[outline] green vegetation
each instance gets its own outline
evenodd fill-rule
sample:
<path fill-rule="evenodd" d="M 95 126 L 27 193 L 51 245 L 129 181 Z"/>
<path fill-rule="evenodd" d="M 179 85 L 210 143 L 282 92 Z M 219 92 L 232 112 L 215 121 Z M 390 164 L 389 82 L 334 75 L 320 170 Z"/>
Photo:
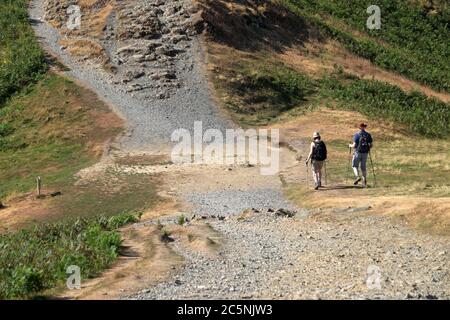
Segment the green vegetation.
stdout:
<path fill-rule="evenodd" d="M 369 15 L 365 11 L 371 3 L 365 0 L 348 1 L 334 0 L 283 0 L 282 2 L 289 10 L 315 24 L 325 36 L 331 37 L 339 41 L 350 51 L 360 56 L 368 59 L 380 67 L 397 72 L 407 77 L 442 91 L 450 92 L 450 43 L 447 38 L 450 31 L 450 8 L 443 6 L 438 10 L 434 10 L 400 0 L 381 0 L 376 3 L 382 10 L 382 26 L 380 30 L 367 30 L 366 21 Z M 356 37 L 354 30 L 360 33 Z"/>
<path fill-rule="evenodd" d="M 178 217 L 178 223 L 181 227 L 182 226 L 186 223 L 186 219 L 184 215 L 182 215 Z"/>
<path fill-rule="evenodd" d="M 29 0 L 0 0 L 0 100 L 0 107 L 13 95 L 23 90 L 23 88 L 38 81 L 47 70 L 47 66 L 45 62 L 45 57 L 35 38 L 34 33 L 28 21 L 28 15 L 27 11 Z M 0 137 L 4 128 L 0 127 Z"/>
<path fill-rule="evenodd" d="M 74 217 L 100 215 L 111 216 L 124 212 L 136 210 L 144 210 L 150 208 L 162 200 L 157 193 L 159 181 L 158 177 L 141 174 L 131 174 L 112 172 L 107 172 L 89 181 L 84 181 L 82 184 L 62 186 L 60 190 L 63 194 L 62 196 L 50 199 L 48 201 L 47 209 L 52 212 L 52 219 L 57 219 L 66 216 Z"/>
<path fill-rule="evenodd" d="M 36 176 L 41 176 L 47 186 L 57 185 L 70 180 L 74 173 L 96 161 L 98 155 L 91 150 L 96 144 L 100 144 L 109 137 L 114 136 L 120 131 L 119 124 L 112 124 L 110 128 L 99 128 L 95 126 L 95 122 L 98 117 L 109 112 L 108 108 L 97 99 L 95 95 L 88 91 L 79 87 L 71 81 L 59 76 L 49 73 L 34 86 L 11 98 L 0 110 L 0 169 L 2 173 L 0 187 L 0 199 L 12 193 L 20 193 L 29 191 L 34 185 Z"/>
<path fill-rule="evenodd" d="M 162 229 L 160 232 L 160 239 L 161 241 L 166 243 L 171 242 L 175 241 L 174 240 L 171 236 L 171 232 L 165 229 Z"/>
<path fill-rule="evenodd" d="M 441 138 L 448 137 L 450 133 L 450 106 L 435 99 L 430 99 L 423 94 L 418 92 L 406 93 L 398 87 L 377 81 L 371 80 L 352 79 L 351 81 L 343 81 L 335 77 L 332 77 L 321 80 L 321 89 L 322 96 L 330 97 L 334 99 L 339 107 L 360 112 L 372 118 L 383 118 L 401 124 L 406 125 L 410 131 L 429 137 L 437 137 Z"/>
<path fill-rule="evenodd" d="M 110 265 L 118 256 L 121 243 L 121 238 L 117 229 L 126 224 L 138 221 L 138 216 L 131 214 L 124 213 L 115 217 L 107 218 L 102 216 L 94 218 L 78 218 L 56 223 L 37 226 L 30 230 L 25 230 L 12 234 L 0 235 L 0 299 L 28 298 L 46 289 L 63 284 L 67 278 L 66 269 L 73 264 L 80 267 L 82 280 L 96 275 L 102 270 Z"/>
<path fill-rule="evenodd" d="M 240 90 L 245 94 L 252 93 L 256 95 L 253 99 L 258 101 L 265 102 L 272 104 L 276 103 L 279 105 L 278 110 L 281 112 L 289 109 L 293 106 L 304 101 L 306 96 L 311 93 L 312 83 L 308 78 L 298 73 L 293 70 L 283 66 L 268 65 L 264 65 L 253 71 L 244 70 L 248 72 L 244 74 L 243 82 L 247 84 L 244 86 L 235 86 L 235 90 Z"/>
<path fill-rule="evenodd" d="M 378 188 L 371 191 L 371 195 L 423 195 L 435 197 L 450 197 L 450 186 L 448 182 L 449 168 L 447 164 L 450 160 L 450 153 L 442 150 L 449 150 L 450 144 L 449 140 L 437 140 L 418 137 L 412 140 L 404 137 L 383 137 L 377 136 L 377 142 L 372 154 L 377 176 Z M 331 153 L 327 166 L 330 182 L 335 183 L 350 183 L 353 177 L 349 162 L 348 141 L 341 139 L 328 139 L 327 144 Z M 368 174 L 370 184 L 374 183 L 370 163 Z"/>
<path fill-rule="evenodd" d="M 234 59 L 229 65 L 223 63 L 219 75 L 225 74 L 225 78 L 214 77 L 216 87 L 224 100 L 224 104 L 229 108 L 235 118 L 243 125 L 265 125 L 279 118 L 285 113 L 297 110 L 310 110 L 316 105 L 323 104 L 324 98 L 336 107 L 349 110 L 358 111 L 372 118 L 386 119 L 394 122 L 414 133 L 429 137 L 446 138 L 450 133 L 450 106 L 443 102 L 430 98 L 419 92 L 407 93 L 398 87 L 382 82 L 374 80 L 365 80 L 346 74 L 339 68 L 332 75 L 316 80 L 311 78 L 273 59 L 268 58 L 263 54 L 259 54 L 250 59 Z"/>
<path fill-rule="evenodd" d="M 240 122 L 244 125 L 264 125 L 281 115 L 281 114 L 307 102 L 307 97 L 315 91 L 314 82 L 306 76 L 299 73 L 283 64 L 270 59 L 264 57 L 248 60 L 233 60 L 230 65 L 224 66 L 218 75 L 227 75 L 226 79 L 222 78 L 217 78 L 213 79 L 219 92 L 221 92 L 227 97 L 224 102 Z"/>

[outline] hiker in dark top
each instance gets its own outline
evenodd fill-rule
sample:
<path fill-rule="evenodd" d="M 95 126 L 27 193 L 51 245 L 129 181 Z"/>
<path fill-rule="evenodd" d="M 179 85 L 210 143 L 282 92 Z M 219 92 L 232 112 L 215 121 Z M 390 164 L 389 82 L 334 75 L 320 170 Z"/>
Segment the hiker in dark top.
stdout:
<path fill-rule="evenodd" d="M 368 124 L 362 123 L 359 126 L 360 131 L 355 134 L 353 139 L 353 143 L 348 146 L 354 149 L 353 157 L 352 162 L 352 166 L 355 177 L 354 185 L 356 185 L 362 180 L 364 186 L 368 185 L 367 184 L 367 172 L 366 165 L 368 156 L 370 151 L 373 146 L 373 142 L 372 137 L 366 130 Z M 358 167 L 361 166 L 362 177 L 360 177 Z"/>
<path fill-rule="evenodd" d="M 307 167 L 310 159 L 311 161 L 312 171 L 315 184 L 314 189 L 317 190 L 322 186 L 321 180 L 322 176 L 322 169 L 324 165 L 324 162 L 327 158 L 327 151 L 325 143 L 321 139 L 319 132 L 314 132 L 313 137 L 313 142 L 311 143 L 310 150 L 309 154 L 306 160 Z"/>

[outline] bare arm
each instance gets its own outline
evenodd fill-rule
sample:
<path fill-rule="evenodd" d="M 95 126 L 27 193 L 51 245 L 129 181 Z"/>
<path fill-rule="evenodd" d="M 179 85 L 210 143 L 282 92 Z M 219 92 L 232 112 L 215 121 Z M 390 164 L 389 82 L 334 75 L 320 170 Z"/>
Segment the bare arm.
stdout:
<path fill-rule="evenodd" d="M 310 151 L 308 156 L 306 160 L 306 163 L 308 163 L 312 156 L 314 147 L 314 143 L 312 142 L 310 146 Z"/>
<path fill-rule="evenodd" d="M 357 144 L 355 140 L 356 140 L 355 137 L 356 139 L 356 135 L 354 135 L 353 140 L 351 144 L 349 144 L 349 148 L 353 149 L 351 148 L 356 148 Z"/>

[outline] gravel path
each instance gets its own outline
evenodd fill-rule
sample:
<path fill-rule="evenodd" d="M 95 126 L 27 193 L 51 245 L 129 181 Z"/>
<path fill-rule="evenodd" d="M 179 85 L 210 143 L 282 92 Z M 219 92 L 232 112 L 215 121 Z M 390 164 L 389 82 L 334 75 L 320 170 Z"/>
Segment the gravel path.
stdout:
<path fill-rule="evenodd" d="M 245 191 L 235 190 L 217 190 L 205 193 L 192 193 L 185 196 L 185 201 L 193 206 L 192 213 L 197 215 L 206 216 L 227 216 L 242 212 L 247 209 L 251 208 L 266 209 L 272 208 L 273 209 L 284 208 L 290 210 L 296 210 L 295 206 L 284 199 L 280 189 L 272 188 L 257 188 Z"/>
<path fill-rule="evenodd" d="M 223 220 L 209 219 L 208 223 L 216 230 L 223 234 L 226 242 L 221 248 L 216 259 L 194 252 L 175 244 L 174 248 L 185 257 L 187 264 L 171 279 L 127 298 L 136 299 L 450 299 L 449 252 L 450 246 L 447 240 L 417 234 L 413 231 L 394 225 L 387 219 L 358 213 L 347 213 L 328 215 L 329 221 L 319 221 L 313 217 L 305 219 L 297 216 L 293 218 L 276 217 L 273 213 L 261 212 L 243 220 L 233 217 Z M 368 287 L 367 280 L 378 274 L 380 280 L 378 288 L 375 281 Z"/>
<path fill-rule="evenodd" d="M 66 74 L 86 84 L 104 100 L 114 107 L 117 112 L 126 119 L 128 126 L 128 134 L 123 137 L 120 147 L 124 152 L 151 151 L 158 145 L 167 145 L 174 130 L 184 128 L 193 131 L 194 121 L 202 121 L 204 129 L 213 128 L 221 130 L 233 127 L 231 123 L 221 115 L 211 99 L 207 80 L 201 63 L 202 55 L 198 39 L 194 37 L 187 53 L 175 62 L 179 76 L 179 80 L 182 85 L 172 97 L 163 100 L 155 99 L 146 99 L 126 93 L 123 86 L 112 83 L 112 76 L 105 72 L 101 72 L 99 68 L 76 62 L 57 42 L 62 38 L 58 31 L 49 24 L 44 21 L 44 0 L 32 0 L 29 12 L 32 23 L 39 40 L 44 47 L 58 57 L 71 70 Z"/>

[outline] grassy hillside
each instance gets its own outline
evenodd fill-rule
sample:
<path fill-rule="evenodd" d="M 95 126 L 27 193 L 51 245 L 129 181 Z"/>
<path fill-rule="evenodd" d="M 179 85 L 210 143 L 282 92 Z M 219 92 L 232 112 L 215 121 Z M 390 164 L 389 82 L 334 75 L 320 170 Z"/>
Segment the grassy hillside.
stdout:
<path fill-rule="evenodd" d="M 34 83 L 41 78 L 47 69 L 44 53 L 37 43 L 32 29 L 28 21 L 28 16 L 27 9 L 29 0 L 0 0 L 0 100 L 0 109 L 5 101 L 14 94 L 22 90 L 27 86 Z"/>
<path fill-rule="evenodd" d="M 373 3 L 364 0 L 350 1 L 326 0 L 286 0 L 281 3 L 292 12 L 317 26 L 324 35 L 338 40 L 348 49 L 358 55 L 368 59 L 378 66 L 398 73 L 439 90 L 450 92 L 450 44 L 448 40 L 448 35 L 450 31 L 450 9 L 446 6 L 426 7 L 400 0 L 385 0 L 376 2 L 381 10 L 382 25 L 380 30 L 367 30 L 366 21 L 369 16 L 366 12 L 367 7 Z"/>
<path fill-rule="evenodd" d="M 287 122 L 299 123 L 292 130 L 299 134 L 291 139 L 308 139 L 313 131 L 320 130 L 330 145 L 330 160 L 328 167 L 332 183 L 347 184 L 349 171 L 348 156 L 348 143 L 351 139 L 357 122 L 364 120 L 369 122 L 377 140 L 374 152 L 375 166 L 379 176 L 378 187 L 372 194 L 379 196 L 395 195 L 399 196 L 412 195 L 430 197 L 448 197 L 450 173 L 447 163 L 449 158 L 450 115 L 448 103 L 426 95 L 418 83 L 412 84 L 412 90 L 407 90 L 394 84 L 401 84 L 402 77 L 393 76 L 386 82 L 348 72 L 339 63 L 345 62 L 351 65 L 356 50 L 345 50 L 352 41 L 373 44 L 376 50 L 386 48 L 395 50 L 395 54 L 405 54 L 417 59 L 438 54 L 436 50 L 447 50 L 446 44 L 433 47 L 433 42 L 426 41 L 441 41 L 443 36 L 433 29 L 428 40 L 424 34 L 419 35 L 417 55 L 409 53 L 417 42 L 413 35 L 394 26 L 386 26 L 386 36 L 370 34 L 356 28 L 356 24 L 368 18 L 364 8 L 362 18 L 352 24 L 345 14 L 350 7 L 347 2 L 320 1 L 316 2 L 274 1 L 264 5 L 257 1 L 231 1 L 227 11 L 223 11 L 225 4 L 221 1 L 204 1 L 208 26 L 208 45 L 210 77 L 215 86 L 217 94 L 224 107 L 234 119 L 244 126 L 256 126 L 267 125 L 283 128 Z M 413 60 L 418 73 L 437 72 L 436 85 L 445 84 L 449 74 L 444 72 L 450 65 L 439 57 L 442 68 L 429 61 Z M 402 5 L 394 1 L 392 10 L 407 20 L 406 25 L 410 26 L 410 15 L 422 7 Z M 328 9 L 340 11 L 346 2 L 345 10 L 334 20 L 318 7 L 320 3 L 324 6 L 333 2 Z M 430 17 L 420 22 L 424 33 L 427 26 L 437 22 L 442 32 L 442 17 L 434 19 Z M 324 31 L 324 24 L 354 39 L 346 43 L 345 39 Z M 287 23 L 303 27 L 295 35 L 291 30 L 283 31 Z M 369 71 L 377 71 L 387 78 L 390 73 L 376 66 L 371 66 Z M 354 70 L 367 65 L 364 61 L 356 61 Z M 395 37 L 405 37 L 401 45 L 396 45 Z M 394 63 L 398 57 L 386 55 L 386 60 Z M 396 69 L 377 63 L 389 70 Z M 332 131 L 329 126 L 339 126 Z M 228 19 L 234 23 L 225 24 Z M 301 11 L 300 2 L 305 6 Z"/>
<path fill-rule="evenodd" d="M 74 173 L 97 162 L 103 154 L 106 143 L 117 136 L 123 130 L 123 122 L 93 93 L 54 71 L 50 71 L 43 52 L 37 43 L 27 15 L 28 0 L 0 0 L 0 201 L 7 207 L 0 207 L 0 299 L 30 298 L 46 289 L 62 285 L 67 278 L 66 269 L 70 264 L 80 266 L 82 280 L 97 275 L 114 262 L 119 253 L 121 242 L 121 235 L 118 228 L 128 223 L 137 221 L 137 216 L 125 213 L 151 207 L 159 198 L 156 193 L 154 177 L 135 175 L 117 175 L 113 173 L 77 185 Z M 37 199 L 33 191 L 37 175 L 42 178 L 45 198 Z M 49 197 L 51 191 L 60 191 L 60 197 Z"/>
<path fill-rule="evenodd" d="M 213 2 L 205 1 L 206 19 L 209 24 L 209 49 L 212 78 L 220 97 L 233 117 L 243 124 L 260 125 L 269 123 L 289 111 L 300 109 L 307 110 L 326 101 L 332 105 L 361 112 L 371 117 L 388 119 L 408 128 L 411 132 L 430 137 L 448 137 L 450 116 L 449 105 L 418 92 L 406 92 L 394 85 L 374 80 L 363 79 L 347 74 L 336 64 L 332 70 L 320 75 L 297 69 L 280 58 L 279 53 L 288 50 L 303 50 L 298 56 L 307 58 L 317 53 L 308 52 L 308 44 L 314 42 L 323 45 L 334 38 L 343 42 L 345 47 L 353 43 L 332 33 L 323 33 L 323 27 L 328 25 L 356 41 L 361 41 L 378 50 L 395 50 L 383 57 L 389 65 L 385 64 L 369 51 L 352 50 L 385 68 L 394 70 L 397 63 L 405 63 L 402 54 L 415 59 L 405 70 L 416 70 L 418 75 L 432 75 L 435 84 L 445 86 L 450 73 L 449 65 L 450 50 L 449 43 L 445 40 L 448 26 L 446 22 L 448 9 L 420 18 L 423 7 L 396 1 L 384 2 L 380 5 L 387 11 L 382 30 L 365 34 L 365 1 L 356 1 L 355 8 L 345 1 L 293 1 L 276 1 L 263 5 L 256 1 L 232 1 L 227 16 L 234 23 L 224 24 L 222 1 Z M 296 35 L 290 30 L 285 30 L 290 25 L 304 26 Z M 421 31 L 415 33 L 410 30 L 418 18 L 416 30 Z M 336 26 L 327 23 L 334 19 L 341 23 Z M 360 25 L 357 36 L 352 28 Z"/>
<path fill-rule="evenodd" d="M 85 89 L 81 88 L 68 79 L 49 73 L 42 78 L 37 84 L 12 97 L 0 110 L 0 167 L 2 174 L 0 188 L 0 200 L 11 194 L 18 194 L 28 191 L 35 186 L 35 177 L 41 176 L 46 186 L 55 186 L 70 180 L 74 173 L 97 160 L 102 153 L 103 143 L 120 132 L 122 124 L 113 116 L 105 105 L 97 99 L 95 95 Z"/>
<path fill-rule="evenodd" d="M 216 49 L 213 45 L 210 49 L 211 56 L 210 60 L 215 69 L 212 75 L 218 94 L 233 117 L 243 125 L 265 125 L 275 121 L 287 113 L 294 112 L 305 112 L 325 103 L 344 109 L 358 111 L 373 118 L 383 118 L 397 123 L 402 127 L 408 128 L 411 132 L 430 137 L 447 138 L 450 132 L 450 119 L 449 104 L 430 98 L 419 92 L 408 93 L 395 86 L 378 81 L 361 79 L 344 73 L 337 69 L 332 74 L 316 80 L 312 75 L 296 70 L 273 57 L 269 51 L 254 52 L 247 54 L 228 48 L 220 47 Z"/>
<path fill-rule="evenodd" d="M 406 93 L 399 88 L 382 82 L 371 80 L 363 80 L 343 75 L 326 78 L 320 81 L 321 93 L 321 97 L 328 97 L 335 101 L 337 106 L 341 108 L 358 111 L 372 118 L 379 118 L 388 120 L 406 127 L 410 131 L 430 138 L 434 137 L 444 139 L 450 137 L 450 106 L 435 99 L 428 98 L 423 94 L 419 92 Z"/>

